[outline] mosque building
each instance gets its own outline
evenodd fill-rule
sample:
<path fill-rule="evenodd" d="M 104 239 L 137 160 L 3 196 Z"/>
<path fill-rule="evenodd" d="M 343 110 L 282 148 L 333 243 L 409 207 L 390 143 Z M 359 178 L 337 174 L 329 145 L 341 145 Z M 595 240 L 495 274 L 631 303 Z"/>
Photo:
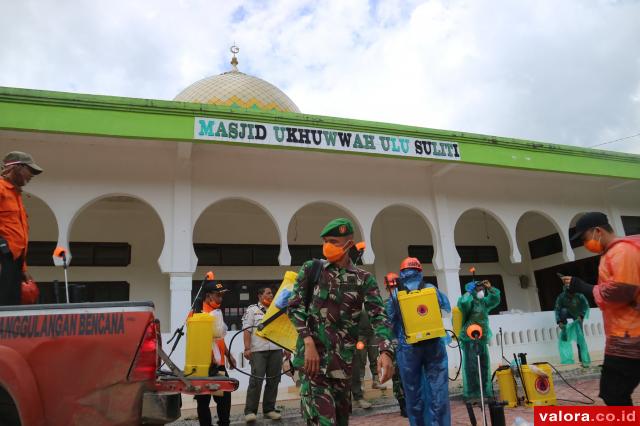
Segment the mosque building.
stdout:
<path fill-rule="evenodd" d="M 304 260 L 321 256 L 319 232 L 330 219 L 347 216 L 356 224 L 355 240 L 367 242 L 362 266 L 374 274 L 383 293 L 382 278 L 387 272 L 397 271 L 401 260 L 410 255 L 421 259 L 425 274 L 456 303 L 475 266 L 477 278 L 488 279 L 503 292 L 503 300 L 490 319 L 493 330 L 503 329 L 505 352 L 528 352 L 531 359 L 554 357 L 558 336 L 552 309 L 561 287 L 556 271 L 595 281 L 598 257 L 569 242 L 570 231 L 580 213 L 595 210 L 605 212 L 618 235 L 640 233 L 640 156 L 485 135 L 304 114 L 284 92 L 268 82 L 240 71 L 235 48 L 230 71 L 192 83 L 171 101 L 127 98 L 0 87 L 0 146 L 3 153 L 14 150 L 28 151 L 46 171 L 25 187 L 25 202 L 31 225 L 28 261 L 32 275 L 40 284 L 43 302 L 64 301 L 62 268 L 55 266 L 51 255 L 55 245 L 69 247 L 72 259 L 68 273 L 74 301 L 153 300 L 165 337 L 182 324 L 202 279 L 209 270 L 233 289 L 224 300 L 225 318 L 237 330 L 245 308 L 256 301 L 256 287 L 266 284 L 277 286 L 287 270 L 297 271 Z M 594 308 L 585 325 L 587 341 L 595 354 L 604 348 L 602 317 Z M 489 350 L 500 354 L 494 337 Z"/>

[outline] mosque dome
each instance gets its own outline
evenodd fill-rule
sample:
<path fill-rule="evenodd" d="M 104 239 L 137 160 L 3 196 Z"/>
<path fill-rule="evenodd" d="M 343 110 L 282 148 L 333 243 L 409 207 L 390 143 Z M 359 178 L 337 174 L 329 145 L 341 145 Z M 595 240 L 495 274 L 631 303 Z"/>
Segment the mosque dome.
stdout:
<path fill-rule="evenodd" d="M 173 100 L 178 101 L 229 106 L 267 111 L 301 112 L 295 104 L 284 92 L 268 82 L 256 77 L 240 72 L 237 67 L 238 62 L 235 55 L 240 50 L 234 46 L 230 49 L 234 56 L 231 61 L 232 70 L 221 74 L 204 78 L 192 84 L 180 92 Z"/>

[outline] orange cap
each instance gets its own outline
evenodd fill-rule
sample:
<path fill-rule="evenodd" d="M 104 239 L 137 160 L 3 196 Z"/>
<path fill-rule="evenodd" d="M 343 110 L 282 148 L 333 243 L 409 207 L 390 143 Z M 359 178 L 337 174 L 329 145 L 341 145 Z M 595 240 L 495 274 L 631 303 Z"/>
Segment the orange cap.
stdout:
<path fill-rule="evenodd" d="M 400 270 L 409 269 L 409 268 L 414 269 L 421 271 L 423 270 L 421 263 L 417 258 L 413 257 L 407 257 L 402 261 L 400 266 Z"/>
<path fill-rule="evenodd" d="M 475 267 L 471 267 L 470 269 L 469 267 L 469 272 L 473 274 L 474 273 L 476 272 L 476 268 Z"/>
<path fill-rule="evenodd" d="M 53 256 L 56 257 L 62 257 L 63 255 L 66 256 L 66 250 L 64 247 L 58 246 L 54 249 Z"/>
<path fill-rule="evenodd" d="M 213 271 L 208 271 L 205 276 L 205 278 L 207 281 L 211 281 L 214 280 L 215 275 Z"/>
<path fill-rule="evenodd" d="M 355 244 L 355 246 L 358 251 L 362 251 L 366 249 L 366 243 L 363 241 Z"/>

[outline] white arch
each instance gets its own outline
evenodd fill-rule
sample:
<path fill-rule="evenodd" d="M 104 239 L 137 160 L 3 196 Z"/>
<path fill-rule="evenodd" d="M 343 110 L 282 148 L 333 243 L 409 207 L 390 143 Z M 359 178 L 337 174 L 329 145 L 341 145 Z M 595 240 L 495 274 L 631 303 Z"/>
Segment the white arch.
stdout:
<path fill-rule="evenodd" d="M 296 209 L 291 219 L 300 211 L 309 206 L 316 204 L 326 204 L 334 207 L 338 209 L 342 210 L 347 214 L 354 224 L 362 236 L 364 236 L 361 223 L 356 215 L 348 208 L 343 205 L 333 201 L 325 200 L 317 200 L 315 201 L 308 202 Z"/>
<path fill-rule="evenodd" d="M 517 245 L 516 234 L 516 229 L 517 221 L 513 221 L 507 222 L 497 213 L 485 207 L 476 206 L 468 208 L 457 215 L 454 227 L 454 233 L 462 216 L 468 212 L 475 210 L 477 210 L 489 215 L 499 224 L 505 234 L 510 251 L 510 259 L 511 263 L 520 263 L 522 259 L 521 254 Z"/>
<path fill-rule="evenodd" d="M 524 216 L 528 214 L 535 214 L 541 216 L 549 222 L 559 235 L 561 240 L 562 248 L 562 254 L 564 262 L 569 262 L 573 261 L 575 257 L 571 248 L 568 235 L 568 227 L 565 232 L 557 219 L 548 213 L 541 210 L 534 209 L 530 209 L 522 213 L 519 218 L 517 222 L 516 227 L 520 224 Z M 516 235 L 516 242 L 517 240 L 517 233 Z"/>
<path fill-rule="evenodd" d="M 281 234 L 281 230 L 277 220 L 275 216 L 271 212 L 268 208 L 258 201 L 245 197 L 224 197 L 216 200 L 207 205 L 195 216 L 195 220 L 192 221 L 191 230 L 192 236 L 195 229 L 196 225 L 206 211 L 213 207 L 217 204 L 220 204 L 229 201 L 238 201 L 245 202 L 252 205 L 256 207 L 266 214 L 274 226 L 279 236 Z"/>
<path fill-rule="evenodd" d="M 55 232 L 56 235 L 59 235 L 60 226 L 59 225 L 59 219 L 56 213 L 47 201 L 38 195 L 24 190 L 23 195 L 23 203 L 25 198 L 32 197 L 42 203 L 47 209 L 53 218 L 56 227 Z M 28 222 L 31 223 L 32 215 L 27 211 L 30 217 Z"/>
<path fill-rule="evenodd" d="M 372 254 L 372 250 L 370 246 L 370 227 L 365 234 L 361 221 L 355 213 L 352 210 L 337 202 L 323 199 L 310 201 L 298 206 L 288 219 L 286 240 L 288 245 L 289 237 L 288 230 L 293 220 L 299 212 L 310 206 L 317 205 L 327 205 L 335 208 L 345 213 L 344 216 L 348 217 L 353 223 L 355 228 L 354 231 L 354 235 L 359 234 L 365 241 L 367 245 L 363 258 L 363 263 L 372 263 L 373 258 Z M 320 233 L 321 229 L 318 229 L 318 236 Z"/>
<path fill-rule="evenodd" d="M 434 262 L 439 253 L 440 248 L 438 247 L 437 240 L 437 234 L 435 228 L 431 222 L 423 212 L 419 209 L 410 204 L 402 202 L 390 204 L 381 208 L 373 217 L 371 228 L 371 234 L 373 230 L 373 225 L 378 218 L 388 209 L 394 207 L 399 207 L 404 208 L 417 215 L 424 223 L 429 231 L 434 249 L 433 262 Z"/>
<path fill-rule="evenodd" d="M 157 261 L 160 267 L 160 260 L 168 244 L 167 232 L 168 226 L 164 217 L 160 214 L 155 206 L 144 197 L 132 192 L 112 192 L 108 193 L 105 193 L 95 196 L 82 204 L 69 218 L 64 227 L 59 226 L 60 233 L 59 240 L 59 244 L 68 249 L 71 230 L 72 230 L 78 217 L 94 204 L 104 199 L 114 197 L 125 197 L 132 198 L 143 203 L 145 205 L 153 212 L 160 221 L 163 233 L 163 246 Z"/>

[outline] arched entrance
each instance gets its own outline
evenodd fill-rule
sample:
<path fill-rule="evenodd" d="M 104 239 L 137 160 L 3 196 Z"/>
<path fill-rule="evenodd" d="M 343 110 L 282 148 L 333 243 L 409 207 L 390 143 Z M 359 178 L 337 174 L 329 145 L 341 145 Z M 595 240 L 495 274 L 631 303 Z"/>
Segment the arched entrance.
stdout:
<path fill-rule="evenodd" d="M 257 302 L 257 288 L 266 285 L 272 287 L 276 291 L 286 268 L 279 265 L 280 240 L 277 227 L 270 213 L 256 202 L 242 199 L 227 199 L 216 202 L 205 209 L 196 222 L 193 231 L 194 250 L 198 259 L 198 266 L 194 275 L 192 294 L 192 300 L 198 291 L 203 276 L 211 269 L 217 278 L 229 286 L 230 292 L 226 294 L 223 307 L 226 323 L 233 329 L 239 328 L 246 307 Z"/>
<path fill-rule="evenodd" d="M 455 226 L 454 237 L 457 251 L 461 259 L 460 268 L 460 282 L 461 294 L 465 293 L 465 285 L 474 278 L 469 268 L 476 267 L 475 276 L 476 280 L 487 279 L 496 287 L 502 292 L 501 304 L 490 312 L 496 314 L 511 308 L 527 310 L 528 302 L 518 297 L 519 289 L 518 273 L 513 270 L 510 260 L 510 246 L 508 237 L 506 232 L 494 213 L 486 210 L 474 208 L 466 211 L 458 219 Z M 452 304 L 458 303 L 452 300 Z"/>
<path fill-rule="evenodd" d="M 362 233 L 358 223 L 352 214 L 347 209 L 337 205 L 326 202 L 314 202 L 301 208 L 293 215 L 288 227 L 287 239 L 291 258 L 291 264 L 293 268 L 298 267 L 307 260 L 322 257 L 322 248 L 320 234 L 325 225 L 333 219 L 340 217 L 348 218 L 354 223 L 354 240 L 357 242 L 362 241 Z"/>
<path fill-rule="evenodd" d="M 423 265 L 423 274 L 428 277 L 430 282 L 437 283 L 433 266 L 433 258 L 435 250 L 430 225 L 422 214 L 411 207 L 400 205 L 394 205 L 385 208 L 375 217 L 372 227 L 372 244 L 375 255 L 375 270 L 379 285 L 383 284 L 383 277 L 388 272 L 398 272 L 400 263 L 405 257 L 410 256 L 418 258 Z"/>
<path fill-rule="evenodd" d="M 158 261 L 164 242 L 164 231 L 160 218 L 154 209 L 144 201 L 134 196 L 118 194 L 100 197 L 86 204 L 77 214 L 70 226 L 69 235 L 71 258 L 69 273 L 69 280 L 76 285 L 71 299 L 94 301 L 141 300 L 152 300 L 156 308 L 156 316 L 160 319 L 163 333 L 169 331 L 170 324 L 169 315 L 170 293 L 167 276 L 161 272 Z M 62 268 L 57 269 L 58 280 L 62 277 Z"/>

